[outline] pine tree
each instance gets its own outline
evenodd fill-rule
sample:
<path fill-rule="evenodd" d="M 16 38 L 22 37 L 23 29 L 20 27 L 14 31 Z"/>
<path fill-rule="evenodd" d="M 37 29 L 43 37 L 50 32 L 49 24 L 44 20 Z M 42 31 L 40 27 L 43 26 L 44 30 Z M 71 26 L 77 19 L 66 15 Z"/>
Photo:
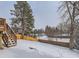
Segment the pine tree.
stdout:
<path fill-rule="evenodd" d="M 21 33 L 22 35 L 27 34 L 25 35 L 30 34 L 31 34 L 33 30 L 32 30 L 34 27 L 34 19 L 32 13 L 31 7 L 28 3 L 27 1 L 17 1 L 15 5 L 14 3 L 14 6 L 15 10 L 11 10 L 12 13 L 10 13 L 16 17 L 12 20 L 13 25 L 12 23 L 12 26 L 16 25 L 19 29 L 17 30 L 21 29 Z M 14 21 L 15 21 L 15 22 L 14 23 Z M 16 27 L 15 28 L 16 30 Z"/>

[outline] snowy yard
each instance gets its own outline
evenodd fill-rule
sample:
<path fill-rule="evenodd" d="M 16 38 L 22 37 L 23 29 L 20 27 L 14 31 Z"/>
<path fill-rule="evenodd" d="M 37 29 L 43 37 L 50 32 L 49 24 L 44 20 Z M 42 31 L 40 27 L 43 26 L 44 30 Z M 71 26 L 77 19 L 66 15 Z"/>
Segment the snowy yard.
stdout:
<path fill-rule="evenodd" d="M 0 57 L 5 58 L 57 58 L 55 57 L 60 58 L 65 58 L 69 57 L 70 59 L 70 57 L 74 58 L 75 56 L 75 58 L 79 57 L 79 51 L 77 50 L 70 50 L 69 48 L 63 47 L 58 46 L 44 43 L 36 42 L 32 41 L 18 40 L 18 42 L 17 46 L 9 48 L 5 48 L 4 50 L 0 50 Z M 34 48 L 34 49 L 33 50 L 33 48 Z"/>

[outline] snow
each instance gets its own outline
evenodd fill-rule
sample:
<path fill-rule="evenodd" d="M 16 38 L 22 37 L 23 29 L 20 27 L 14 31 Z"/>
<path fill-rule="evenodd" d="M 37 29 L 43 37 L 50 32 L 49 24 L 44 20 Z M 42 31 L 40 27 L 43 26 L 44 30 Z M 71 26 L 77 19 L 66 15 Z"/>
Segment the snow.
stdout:
<path fill-rule="evenodd" d="M 67 43 L 71 40 L 68 38 L 49 38 L 48 40 L 60 42 L 67 42 Z"/>
<path fill-rule="evenodd" d="M 48 36 L 44 34 L 41 35 L 36 38 L 39 39 L 48 40 Z"/>
<path fill-rule="evenodd" d="M 36 38 L 39 39 L 48 40 L 48 37 L 46 36 L 41 36 Z"/>
<path fill-rule="evenodd" d="M 5 48 L 4 50 L 0 50 L 0 59 L 1 57 L 4 58 L 78 58 L 79 56 L 79 51 L 74 49 L 75 50 L 70 50 L 69 48 L 58 46 L 44 43 L 42 43 L 34 41 L 18 40 L 18 42 L 17 46 L 9 48 Z M 31 48 L 32 48 L 32 49 L 31 50 Z"/>

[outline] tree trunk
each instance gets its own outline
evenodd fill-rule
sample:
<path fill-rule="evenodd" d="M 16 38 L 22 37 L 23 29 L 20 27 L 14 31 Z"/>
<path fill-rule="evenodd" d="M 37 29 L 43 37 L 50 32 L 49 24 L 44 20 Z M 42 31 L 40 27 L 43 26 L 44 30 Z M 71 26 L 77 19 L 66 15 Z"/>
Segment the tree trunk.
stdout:
<path fill-rule="evenodd" d="M 22 19 L 22 40 L 24 37 L 24 19 Z"/>
<path fill-rule="evenodd" d="M 22 16 L 22 25 L 21 23 L 22 27 L 22 39 L 24 39 L 24 31 L 25 33 L 24 28 L 24 7 L 23 5 Z"/>
<path fill-rule="evenodd" d="M 71 21 L 71 25 L 70 36 L 70 45 L 69 45 L 71 50 L 72 48 L 73 50 L 74 44 L 74 23 L 75 15 L 74 17 L 75 13 L 75 6 L 74 8 L 75 4 L 74 2 L 73 7 L 73 11 L 71 15 L 69 8 L 68 3 L 67 1 L 66 4 L 68 11 Z"/>
<path fill-rule="evenodd" d="M 73 9 L 71 22 L 71 26 L 70 39 L 70 49 L 73 49 L 74 47 L 74 42 L 75 38 L 74 31 L 74 27 L 75 23 L 74 25 L 75 13 L 75 6 L 74 8 L 75 4 L 74 2 Z"/>

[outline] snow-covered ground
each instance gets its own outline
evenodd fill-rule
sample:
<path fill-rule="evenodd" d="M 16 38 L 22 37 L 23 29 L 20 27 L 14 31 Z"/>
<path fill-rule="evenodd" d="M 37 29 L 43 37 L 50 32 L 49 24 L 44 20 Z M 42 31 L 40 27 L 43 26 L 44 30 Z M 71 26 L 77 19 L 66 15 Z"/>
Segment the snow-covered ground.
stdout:
<path fill-rule="evenodd" d="M 57 57 L 62 58 L 66 58 L 64 57 L 68 58 L 66 57 L 73 57 L 71 58 L 75 57 L 75 58 L 79 57 L 79 51 L 77 50 L 70 50 L 69 48 L 63 47 L 58 46 L 44 43 L 37 42 L 33 41 L 19 40 L 18 39 L 18 43 L 17 46 L 9 48 L 5 48 L 4 50 L 0 50 L 0 57 L 7 58 L 57 58 L 55 57 L 59 58 Z M 30 48 L 34 48 L 35 49 L 30 49 Z"/>

